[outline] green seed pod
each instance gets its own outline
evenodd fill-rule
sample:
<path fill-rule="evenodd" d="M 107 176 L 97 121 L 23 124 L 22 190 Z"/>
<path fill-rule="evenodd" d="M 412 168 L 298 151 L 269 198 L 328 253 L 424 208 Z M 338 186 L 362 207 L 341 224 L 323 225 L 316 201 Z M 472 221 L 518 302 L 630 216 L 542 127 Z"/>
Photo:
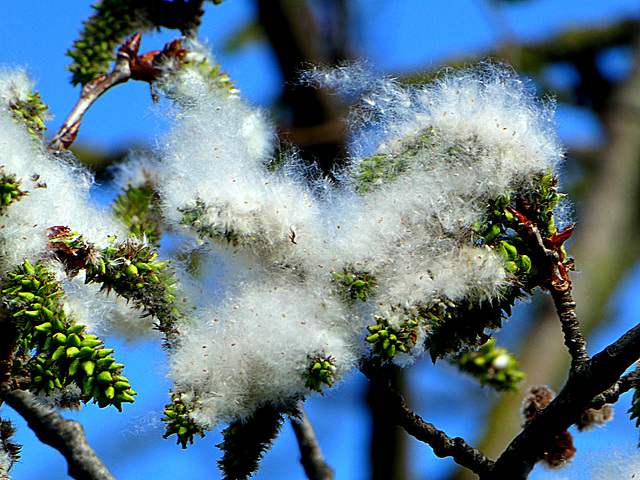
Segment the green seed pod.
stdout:
<path fill-rule="evenodd" d="M 386 339 L 389 337 L 389 331 L 385 329 L 384 329 L 379 332 L 379 336 Z"/>
<path fill-rule="evenodd" d="M 132 278 L 138 275 L 139 274 L 138 269 L 134 264 L 130 264 L 125 268 L 124 272 L 127 277 Z"/>
<path fill-rule="evenodd" d="M 80 338 L 77 334 L 73 333 L 67 337 L 67 345 L 75 347 L 79 349 L 81 346 L 81 340 Z"/>
<path fill-rule="evenodd" d="M 135 402 L 135 399 L 130 395 L 124 392 L 121 392 L 115 396 L 115 400 L 122 402 L 133 403 Z"/>
<path fill-rule="evenodd" d="M 183 436 L 187 434 L 188 432 L 188 428 L 185 426 L 183 425 L 179 428 L 178 432 L 178 436 Z"/>
<path fill-rule="evenodd" d="M 95 377 L 93 376 L 87 376 L 82 379 L 82 387 L 83 393 L 86 397 L 90 398 L 93 396 L 91 395 L 92 391 Z"/>
<path fill-rule="evenodd" d="M 382 327 L 380 324 L 375 324 L 377 325 L 369 326 L 368 325 L 367 330 L 371 333 L 375 333 L 379 331 Z"/>
<path fill-rule="evenodd" d="M 359 279 L 354 282 L 353 281 L 352 287 L 357 289 L 361 289 L 365 287 L 367 283 L 362 280 Z"/>
<path fill-rule="evenodd" d="M 526 273 L 529 273 L 532 267 L 532 262 L 530 258 L 526 255 L 522 255 L 519 259 L 520 268 Z"/>
<path fill-rule="evenodd" d="M 86 335 L 85 337 L 81 342 L 81 346 L 84 347 L 89 347 L 93 349 L 94 348 L 102 344 L 103 344 L 103 342 L 99 340 L 91 339 L 86 338 Z"/>
<path fill-rule="evenodd" d="M 123 391 L 129 389 L 130 387 L 130 385 L 128 381 L 116 381 L 113 386 L 114 386 L 115 389 L 119 391 Z"/>
<path fill-rule="evenodd" d="M 507 261 L 505 264 L 505 270 L 509 273 L 514 273 L 518 270 L 518 266 L 515 262 L 511 261 Z"/>
<path fill-rule="evenodd" d="M 311 371 L 316 371 L 322 368 L 322 364 L 318 362 L 317 362 L 312 366 Z"/>
<path fill-rule="evenodd" d="M 136 262 L 134 265 L 136 266 L 138 270 L 142 271 L 146 271 L 146 272 L 154 270 L 153 269 L 153 267 L 147 263 L 141 262 Z"/>
<path fill-rule="evenodd" d="M 365 338 L 366 341 L 370 343 L 375 343 L 380 337 L 379 333 L 375 333 L 371 335 L 370 335 Z"/>
<path fill-rule="evenodd" d="M 111 372 L 115 372 L 124 368 L 126 366 L 120 363 L 114 363 L 107 369 Z"/>
<path fill-rule="evenodd" d="M 84 325 L 79 324 L 75 324 L 70 326 L 67 328 L 67 335 L 76 334 L 77 334 L 81 333 L 84 328 L 85 328 Z"/>
<path fill-rule="evenodd" d="M 396 348 L 395 344 L 391 344 L 388 348 L 387 350 L 387 354 L 389 358 L 393 358 L 395 355 Z"/>
<path fill-rule="evenodd" d="M 95 352 L 93 348 L 89 347 L 82 347 L 78 356 L 82 358 L 88 359 L 93 357 L 94 353 Z"/>
<path fill-rule="evenodd" d="M 76 347 L 71 346 L 73 347 L 68 347 L 66 350 L 66 356 L 69 358 L 73 358 L 77 356 L 80 352 L 80 350 Z"/>
<path fill-rule="evenodd" d="M 113 399 L 115 395 L 115 390 L 113 386 L 109 386 L 104 390 L 104 394 L 107 399 Z"/>
<path fill-rule="evenodd" d="M 48 322 L 46 322 L 34 327 L 34 331 L 35 330 L 42 333 L 48 333 L 50 332 L 52 328 L 52 324 Z"/>
<path fill-rule="evenodd" d="M 82 363 L 82 368 L 86 374 L 88 376 L 92 376 L 94 372 L 96 364 L 96 363 L 90 360 L 87 360 Z"/>
<path fill-rule="evenodd" d="M 104 357 L 106 358 L 101 358 L 96 361 L 97 365 L 100 369 L 104 369 L 108 368 L 111 364 L 115 362 L 115 359 L 112 357 Z M 100 350 L 96 351 L 100 353 Z"/>
<path fill-rule="evenodd" d="M 502 248 L 503 246 L 507 253 L 507 259 L 510 261 L 516 261 L 518 258 L 518 252 L 516 248 L 516 247 L 505 241 L 501 241 L 501 246 Z"/>
<path fill-rule="evenodd" d="M 389 340 L 392 342 L 396 342 L 397 340 L 397 336 L 394 334 L 390 334 L 389 336 Z"/>
<path fill-rule="evenodd" d="M 98 263 L 98 269 L 100 274 L 103 275 L 106 273 L 106 265 L 103 259 L 101 258 L 99 258 Z"/>
<path fill-rule="evenodd" d="M 36 272 L 34 267 L 30 263 L 27 259 L 25 259 L 24 264 L 24 270 L 27 275 L 34 275 Z"/>
<path fill-rule="evenodd" d="M 98 374 L 96 378 L 99 383 L 111 383 L 112 379 L 112 378 L 111 374 L 107 371 L 103 371 Z"/>
<path fill-rule="evenodd" d="M 66 351 L 66 347 L 64 345 L 60 345 L 54 352 L 51 357 L 51 361 L 55 362 L 63 356 L 64 356 Z"/>
<path fill-rule="evenodd" d="M 69 364 L 68 372 L 70 376 L 75 376 L 76 373 L 80 362 L 80 359 L 74 359 L 70 365 Z"/>
<path fill-rule="evenodd" d="M 493 242 L 498 236 L 501 232 L 501 228 L 499 224 L 492 224 L 491 228 L 488 231 L 484 238 L 484 243 L 488 245 L 489 244 Z"/>
<path fill-rule="evenodd" d="M 113 349 L 103 349 L 105 348 L 96 350 L 96 356 L 101 359 L 108 356 L 109 355 L 110 355 L 115 352 L 114 351 Z"/>
<path fill-rule="evenodd" d="M 386 337 L 382 343 L 382 348 L 383 350 L 387 350 L 391 344 L 390 340 L 387 338 Z"/>
<path fill-rule="evenodd" d="M 65 331 L 65 327 L 63 323 L 59 317 L 57 316 L 53 316 L 52 321 L 53 327 L 55 331 L 59 332 L 63 332 Z M 43 307 L 44 312 L 46 307 Z"/>

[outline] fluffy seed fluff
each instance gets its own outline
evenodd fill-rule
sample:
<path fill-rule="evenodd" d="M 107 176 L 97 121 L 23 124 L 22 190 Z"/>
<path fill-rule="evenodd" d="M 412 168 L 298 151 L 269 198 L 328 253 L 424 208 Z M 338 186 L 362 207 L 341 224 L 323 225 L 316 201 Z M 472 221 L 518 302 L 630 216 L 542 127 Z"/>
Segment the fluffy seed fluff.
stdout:
<path fill-rule="evenodd" d="M 282 171 L 273 173 L 266 168 L 273 146 L 273 130 L 262 114 L 224 91 L 212 91 L 192 78 L 178 90 L 189 96 L 161 150 L 159 176 L 166 217 L 178 228 L 200 237 L 236 277 L 225 276 L 227 297 L 212 306 L 200 309 L 180 326 L 181 340 L 171 355 L 171 376 L 183 398 L 192 402 L 194 419 L 206 427 L 247 416 L 261 405 L 285 403 L 306 396 L 304 375 L 311 358 L 321 355 L 334 357 L 340 378 L 367 352 L 364 326 L 374 324 L 374 314 L 400 324 L 415 305 L 429 306 L 440 301 L 497 301 L 511 277 L 505 270 L 505 258 L 468 240 L 474 226 L 481 222 L 488 204 L 501 196 L 533 187 L 533 180 L 557 168 L 563 153 L 553 127 L 553 105 L 536 100 L 530 87 L 505 66 L 485 64 L 474 69 L 446 72 L 426 87 L 405 87 L 391 80 L 372 81 L 359 69 L 344 68 L 313 74 L 337 88 L 347 79 L 347 93 L 353 93 L 359 80 L 369 89 L 353 122 L 354 136 L 350 169 L 343 174 L 342 183 L 351 186 L 319 198 L 313 188 L 301 184 Z M 350 270 L 370 273 L 377 281 L 368 302 L 345 302 L 337 295 L 331 273 Z M 358 171 L 373 155 L 397 160 L 401 166 L 393 177 L 375 184 L 364 195 L 357 191 Z M 416 331 L 419 340 L 430 333 L 422 326 Z M 420 340 L 411 353 L 421 354 Z M 376 138 L 376 148 L 371 148 L 370 138 Z"/>

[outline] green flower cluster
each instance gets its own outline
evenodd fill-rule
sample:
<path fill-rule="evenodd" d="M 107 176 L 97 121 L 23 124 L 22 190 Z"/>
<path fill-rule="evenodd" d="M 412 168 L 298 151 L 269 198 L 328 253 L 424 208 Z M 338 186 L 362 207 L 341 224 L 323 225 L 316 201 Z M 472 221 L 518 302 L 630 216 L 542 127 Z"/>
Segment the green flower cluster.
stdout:
<path fill-rule="evenodd" d="M 429 352 L 433 362 L 440 358 L 456 353 L 466 346 L 475 347 L 481 346 L 486 340 L 485 330 L 499 330 L 502 325 L 502 319 L 510 316 L 512 308 L 517 298 L 521 297 L 523 294 L 519 287 L 510 284 L 505 290 L 499 300 L 475 302 L 468 300 L 455 303 L 451 301 L 440 300 L 428 308 L 417 306 L 417 317 L 419 321 L 427 325 L 429 333 L 424 346 Z"/>
<path fill-rule="evenodd" d="M 19 190 L 20 182 L 15 175 L 6 175 L 4 172 L 4 168 L 0 166 L 0 214 L 4 213 L 4 209 L 25 194 L 25 193 Z"/>
<path fill-rule="evenodd" d="M 373 345 L 372 352 L 374 355 L 378 355 L 385 360 L 392 360 L 397 352 L 406 353 L 415 346 L 417 338 L 415 327 L 419 324 L 415 320 L 409 319 L 404 320 L 399 326 L 391 325 L 388 320 L 380 316 L 375 316 L 376 321 L 376 325 L 366 327 L 370 334 L 364 339 Z"/>
<path fill-rule="evenodd" d="M 17 122 L 25 125 L 30 135 L 39 141 L 43 139 L 46 128 L 45 123 L 51 116 L 47 112 L 49 107 L 42 102 L 39 92 L 34 92 L 29 94 L 25 100 L 19 100 L 9 104 L 9 106 L 12 116 Z"/>
<path fill-rule="evenodd" d="M 244 480 L 259 468 L 259 462 L 263 455 L 271 446 L 272 442 L 276 437 L 283 423 L 284 418 L 282 412 L 269 406 L 265 406 L 260 408 L 249 418 L 244 421 L 237 421 L 232 423 L 222 432 L 224 440 L 221 444 L 217 445 L 224 453 L 223 458 L 218 462 L 226 480 Z"/>
<path fill-rule="evenodd" d="M 175 296 L 172 286 L 178 281 L 166 271 L 169 261 L 157 262 L 157 255 L 152 245 L 127 241 L 99 250 L 85 241 L 81 235 L 64 227 L 51 228 L 50 243 L 53 251 L 71 273 L 76 273 L 81 269 L 86 270 L 86 283 L 101 283 L 101 291 L 114 291 L 119 295 L 133 302 L 135 307 L 144 311 L 145 315 L 152 316 L 158 321 L 157 328 L 164 333 L 168 346 L 174 341 L 177 334 L 175 327 L 180 314 L 174 304 Z"/>
<path fill-rule="evenodd" d="M 336 367 L 334 358 L 330 356 L 322 358 L 318 357 L 313 358 L 311 365 L 306 371 L 306 387 L 311 390 L 321 393 L 323 384 L 332 387 L 335 377 Z"/>
<path fill-rule="evenodd" d="M 376 288 L 376 278 L 367 272 L 356 271 L 353 266 L 347 266 L 342 273 L 336 272 L 332 272 L 332 280 L 336 288 L 336 291 L 343 301 L 352 304 L 358 299 L 366 303 L 368 294 L 371 294 L 371 290 Z"/>
<path fill-rule="evenodd" d="M 496 347 L 493 339 L 488 341 L 476 351 L 469 350 L 461 353 L 455 356 L 450 359 L 451 363 L 456 364 L 460 370 L 467 372 L 478 379 L 482 385 L 488 385 L 498 390 L 514 391 L 518 389 L 520 383 L 525 378 L 525 374 L 517 369 L 518 365 L 515 356 L 509 354 L 505 348 Z"/>
<path fill-rule="evenodd" d="M 86 334 L 86 327 L 75 323 L 67 317 L 60 299 L 63 294 L 62 289 L 51 273 L 39 262 L 34 266 L 26 259 L 23 264 L 7 275 L 2 292 L 4 301 L 11 315 L 22 329 L 17 357 L 28 358 L 35 351 L 24 367 L 31 373 L 31 390 L 49 395 L 55 390 L 60 390 L 74 384 L 80 388 L 82 401 L 87 402 L 92 399 L 102 408 L 112 404 L 120 411 L 122 403 L 133 403 L 135 393 L 130 387 L 128 379 L 120 375 L 124 365 L 116 363 L 112 356 L 113 350 L 103 348 L 104 343 L 95 336 Z"/>
<path fill-rule="evenodd" d="M 74 43 L 72 49 L 65 54 L 74 60 L 68 67 L 72 74 L 71 84 L 76 85 L 84 85 L 99 76 L 108 73 L 110 64 L 115 58 L 115 49 L 122 41 L 126 37 L 130 35 L 140 28 L 139 22 L 135 18 L 136 3 L 129 0 L 104 0 L 91 7 L 97 12 L 83 23 L 85 29 L 81 33 L 81 38 Z"/>
<path fill-rule="evenodd" d="M 158 246 L 162 229 L 160 219 L 159 198 L 157 193 L 149 183 L 139 188 L 130 186 L 113 201 L 112 208 L 116 215 L 124 221 L 132 235 L 140 238 L 144 236 L 152 245 Z"/>
<path fill-rule="evenodd" d="M 163 437 L 165 439 L 172 435 L 177 435 L 177 444 L 181 445 L 183 449 L 187 449 L 187 444 L 193 444 L 195 435 L 205 436 L 204 432 L 200 426 L 192 420 L 189 414 L 189 410 L 182 398 L 182 394 L 172 394 L 172 402 L 166 406 L 164 411 L 165 417 L 161 420 L 166 423 L 166 432 Z"/>

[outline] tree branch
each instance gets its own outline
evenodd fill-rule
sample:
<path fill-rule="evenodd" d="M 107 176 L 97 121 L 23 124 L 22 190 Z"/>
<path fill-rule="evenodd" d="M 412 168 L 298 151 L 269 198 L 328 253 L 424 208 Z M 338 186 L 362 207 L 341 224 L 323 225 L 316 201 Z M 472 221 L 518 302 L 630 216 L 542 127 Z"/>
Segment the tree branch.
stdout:
<path fill-rule="evenodd" d="M 70 476 L 79 480 L 115 480 L 92 448 L 88 445 L 82 425 L 77 422 L 64 419 L 58 412 L 39 403 L 33 394 L 20 390 L 14 390 L 5 396 L 5 401 L 14 409 L 27 420 L 29 426 L 42 442 L 58 450 L 66 458 Z"/>
<path fill-rule="evenodd" d="M 379 365 L 371 359 L 362 363 L 360 368 L 363 374 L 373 383 L 378 384 L 381 393 L 386 401 L 388 412 L 407 433 L 418 440 L 431 446 L 435 454 L 441 458 L 452 456 L 455 462 L 481 476 L 490 474 L 494 466 L 494 462 L 486 457 L 479 451 L 468 445 L 465 440 L 459 437 L 452 439 L 443 432 L 436 429 L 434 425 L 425 422 L 417 415 L 407 408 L 403 398 L 389 387 L 388 381 L 379 375 Z"/>
<path fill-rule="evenodd" d="M 496 462 L 495 467 L 485 478 L 497 478 L 526 479 L 533 467 L 553 438 L 575 423 L 590 406 L 593 400 L 617 384 L 625 370 L 640 357 L 640 325 L 637 325 L 618 340 L 586 362 L 578 369 L 572 370 L 563 389 L 547 408 L 539 412 L 515 439 L 511 443 Z"/>
<path fill-rule="evenodd" d="M 332 480 L 334 477 L 334 471 L 325 461 L 319 444 L 315 435 L 313 427 L 301 403 L 297 406 L 299 414 L 291 417 L 291 423 L 297 438 L 301 454 L 301 463 L 305 470 L 307 477 L 311 480 Z"/>

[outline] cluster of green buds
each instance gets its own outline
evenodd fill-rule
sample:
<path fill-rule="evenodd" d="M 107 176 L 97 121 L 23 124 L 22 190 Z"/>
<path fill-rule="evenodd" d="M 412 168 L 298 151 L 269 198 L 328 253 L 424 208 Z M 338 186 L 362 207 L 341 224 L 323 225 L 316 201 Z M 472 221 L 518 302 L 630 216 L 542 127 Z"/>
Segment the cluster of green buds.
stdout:
<path fill-rule="evenodd" d="M 118 217 L 122 219 L 127 226 L 131 234 L 139 238 L 145 237 L 152 245 L 158 246 L 162 229 L 160 219 L 159 202 L 159 198 L 157 193 L 149 183 L 139 188 L 130 186 L 113 201 L 112 208 Z"/>
<path fill-rule="evenodd" d="M 174 303 L 175 296 L 173 286 L 177 281 L 172 274 L 167 273 L 168 261 L 157 262 L 158 256 L 152 245 L 127 241 L 99 250 L 85 241 L 81 235 L 65 227 L 55 227 L 50 230 L 50 243 L 52 250 L 72 273 L 82 269 L 86 270 L 85 283 L 100 283 L 102 291 L 114 291 L 128 300 L 133 301 L 135 307 L 143 310 L 146 314 L 154 317 L 158 322 L 157 328 L 166 334 L 168 343 L 176 333 L 175 327 L 179 314 Z"/>
<path fill-rule="evenodd" d="M 412 319 L 406 319 L 397 326 L 390 324 L 388 320 L 383 317 L 375 315 L 376 325 L 366 327 L 370 334 L 364 339 L 373 345 L 372 352 L 374 355 L 378 355 L 384 360 L 392 360 L 397 352 L 406 353 L 412 349 L 415 345 L 417 340 L 417 334 L 415 329 L 419 323 Z"/>
<path fill-rule="evenodd" d="M 259 462 L 263 455 L 270 447 L 279 432 L 284 420 L 282 411 L 270 406 L 263 406 L 254 412 L 250 418 L 233 422 L 222 432 L 224 441 L 217 446 L 225 453 L 218 463 L 226 480 L 243 480 L 259 469 Z"/>
<path fill-rule="evenodd" d="M 172 435 L 177 435 L 177 444 L 181 445 L 183 449 L 187 449 L 187 444 L 193 444 L 195 435 L 205 436 L 204 432 L 200 426 L 193 421 L 189 414 L 189 409 L 186 405 L 181 393 L 172 393 L 172 402 L 166 406 L 164 412 L 165 416 L 161 420 L 166 423 L 166 432 L 163 437 L 165 439 Z"/>
<path fill-rule="evenodd" d="M 528 255 L 519 253 L 517 247 L 512 243 L 522 243 L 519 238 L 513 237 L 508 240 L 501 240 L 497 249 L 503 256 L 506 260 L 505 267 L 505 271 L 518 275 L 528 274 L 532 268 L 532 261 Z"/>
<path fill-rule="evenodd" d="M 495 346 L 495 341 L 490 339 L 476 351 L 469 350 L 461 353 L 451 358 L 450 361 L 458 366 L 460 370 L 467 372 L 478 379 L 482 385 L 488 385 L 498 390 L 507 391 L 514 391 L 518 389 L 519 385 L 526 375 L 518 369 L 518 364 L 515 356 L 509 354 L 505 348 Z"/>
<path fill-rule="evenodd" d="M 40 96 L 39 92 L 34 92 L 29 94 L 25 100 L 18 100 L 9 104 L 9 106 L 12 116 L 17 122 L 25 125 L 30 135 L 40 142 L 44 137 L 44 132 L 46 129 L 45 122 L 49 119 L 51 115 L 47 113 L 49 107 L 44 104 Z"/>
<path fill-rule="evenodd" d="M 402 173 L 406 170 L 406 162 L 402 156 L 391 154 L 373 155 L 366 158 L 358 165 L 359 169 L 354 175 L 355 188 L 358 193 L 364 194 L 379 186 L 387 184 L 391 182 Z"/>
<path fill-rule="evenodd" d="M 205 220 L 208 208 L 206 204 L 200 200 L 196 200 L 195 206 L 190 208 L 178 209 L 184 215 L 181 224 L 192 228 L 197 232 L 201 239 L 208 237 L 225 241 L 235 247 L 239 244 L 240 239 L 234 230 L 222 229 L 215 225 L 209 223 Z"/>
<path fill-rule="evenodd" d="M 443 358 L 459 352 L 466 347 L 478 348 L 488 339 L 485 330 L 496 330 L 501 328 L 503 318 L 511 315 L 512 307 L 517 299 L 523 295 L 522 290 L 516 285 L 509 285 L 503 292 L 499 300 L 474 302 L 470 300 L 455 303 L 446 299 L 439 299 L 428 307 L 416 305 L 417 312 L 413 314 L 427 326 L 429 334 L 424 344 L 434 362 L 439 358 Z"/>
<path fill-rule="evenodd" d="M 19 190 L 20 182 L 15 175 L 5 175 L 3 167 L 0 167 L 0 214 L 4 212 L 4 209 L 25 194 L 25 193 Z"/>
<path fill-rule="evenodd" d="M 18 357 L 28 357 L 33 349 L 36 353 L 30 358 L 25 367 L 31 374 L 31 390 L 49 395 L 55 390 L 60 390 L 74 384 L 80 388 L 82 401 L 87 402 L 93 399 L 102 408 L 112 404 L 121 411 L 121 403 L 133 403 L 135 393 L 130 387 L 128 379 L 120 375 L 125 365 L 117 363 L 112 356 L 113 350 L 103 348 L 104 343 L 95 336 L 87 334 L 85 326 L 74 322 L 67 317 L 60 299 L 63 294 L 62 289 L 51 273 L 39 262 L 34 266 L 27 260 L 7 275 L 2 292 L 4 301 L 12 316 L 21 328 L 22 334 L 19 342 Z"/>
<path fill-rule="evenodd" d="M 554 221 L 553 209 L 557 206 L 561 198 L 567 196 L 557 192 L 557 178 L 551 174 L 547 174 L 542 177 L 539 182 L 540 188 L 533 193 L 537 198 L 537 203 L 539 206 L 539 213 L 540 223 L 538 227 L 545 236 L 549 237 L 555 233 L 556 229 Z"/>
<path fill-rule="evenodd" d="M 329 356 L 327 357 L 316 357 L 311 359 L 311 366 L 306 371 L 306 387 L 312 391 L 321 392 L 323 384 L 327 385 L 331 388 L 334 382 L 336 370 L 335 361 L 333 357 Z"/>
<path fill-rule="evenodd" d="M 357 271 L 352 265 L 344 269 L 342 273 L 332 271 L 332 280 L 336 288 L 337 292 L 344 302 L 352 303 L 358 300 L 366 302 L 369 294 L 371 294 L 372 289 L 376 288 L 376 279 L 369 272 Z"/>
<path fill-rule="evenodd" d="M 67 68 L 72 72 L 72 85 L 84 85 L 95 78 L 108 72 L 110 64 L 115 58 L 114 50 L 122 41 L 125 37 L 131 34 L 139 28 L 135 16 L 136 3 L 129 0 L 104 0 L 91 7 L 97 12 L 84 23 L 84 30 L 81 34 L 81 38 L 75 42 L 71 50 L 66 53 L 74 62 Z"/>

